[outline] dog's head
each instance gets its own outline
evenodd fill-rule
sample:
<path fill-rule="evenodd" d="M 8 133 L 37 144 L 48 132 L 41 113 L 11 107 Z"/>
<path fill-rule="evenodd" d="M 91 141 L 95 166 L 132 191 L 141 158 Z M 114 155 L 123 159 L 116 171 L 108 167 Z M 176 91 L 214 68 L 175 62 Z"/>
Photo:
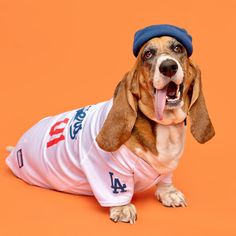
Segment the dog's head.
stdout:
<path fill-rule="evenodd" d="M 187 50 L 179 41 L 172 37 L 168 36 L 163 36 L 150 39 L 144 44 L 139 51 L 136 62 L 132 70 L 126 74 L 122 81 L 118 85 L 114 94 L 113 105 L 103 126 L 97 137 L 97 142 L 101 148 L 107 151 L 113 151 L 117 149 L 128 140 L 131 135 L 133 128 L 137 118 L 138 110 L 142 112 L 148 119 L 166 125 L 183 122 L 187 115 L 189 115 L 191 124 L 191 131 L 196 140 L 203 144 L 214 136 L 214 129 L 210 120 L 203 95 L 201 83 L 201 76 L 199 68 L 189 59 Z"/>

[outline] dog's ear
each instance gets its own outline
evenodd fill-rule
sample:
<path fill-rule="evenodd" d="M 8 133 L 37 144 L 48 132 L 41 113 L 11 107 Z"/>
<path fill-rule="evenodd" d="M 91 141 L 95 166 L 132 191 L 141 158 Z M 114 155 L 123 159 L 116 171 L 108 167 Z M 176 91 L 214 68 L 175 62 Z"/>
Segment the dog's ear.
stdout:
<path fill-rule="evenodd" d="M 200 143 L 204 143 L 211 139 L 215 134 L 214 128 L 211 122 L 207 109 L 202 89 L 201 78 L 201 72 L 198 66 L 193 63 L 193 61 L 190 61 L 188 74 L 191 76 L 192 82 L 190 86 L 187 94 L 188 94 L 190 101 L 189 109 L 188 110 L 188 114 L 190 118 L 191 128 L 191 132 L 195 139 Z"/>
<path fill-rule="evenodd" d="M 128 140 L 131 135 L 132 130 L 136 121 L 137 115 L 137 105 L 139 85 L 138 84 L 138 79 L 134 72 L 131 71 L 125 75 L 123 79 L 117 86 L 114 94 L 112 107 L 105 121 L 101 130 L 96 138 L 96 140 L 100 148 L 104 150 L 109 152 L 117 150 L 120 146 Z"/>

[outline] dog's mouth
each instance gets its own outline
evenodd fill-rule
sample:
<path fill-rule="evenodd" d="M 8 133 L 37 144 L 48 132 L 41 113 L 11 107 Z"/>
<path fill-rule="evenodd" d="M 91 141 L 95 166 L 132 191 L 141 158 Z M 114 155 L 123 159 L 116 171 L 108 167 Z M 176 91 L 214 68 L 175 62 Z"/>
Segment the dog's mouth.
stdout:
<path fill-rule="evenodd" d="M 168 109 L 174 109 L 178 107 L 181 103 L 182 99 L 183 87 L 183 81 L 181 84 L 177 85 L 175 82 L 171 81 L 165 87 L 161 89 L 154 89 L 154 96 L 155 100 L 154 104 L 155 108 L 155 112 L 158 120 L 162 120 L 163 118 L 163 113 L 165 108 Z"/>
<path fill-rule="evenodd" d="M 167 86 L 166 101 L 166 105 L 173 106 L 178 106 L 178 105 L 181 101 L 182 94 L 183 90 L 183 83 L 182 83 L 179 85 L 178 85 L 171 81 Z"/>

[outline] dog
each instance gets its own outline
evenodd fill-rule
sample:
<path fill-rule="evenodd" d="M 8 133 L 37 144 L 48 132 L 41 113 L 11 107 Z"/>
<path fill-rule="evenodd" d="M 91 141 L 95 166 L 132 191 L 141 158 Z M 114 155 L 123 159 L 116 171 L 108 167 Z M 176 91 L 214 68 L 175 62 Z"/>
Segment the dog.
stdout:
<path fill-rule="evenodd" d="M 143 191 L 155 185 L 158 187 L 155 193 L 157 198 L 164 206 L 173 207 L 183 207 L 188 206 L 183 193 L 172 184 L 173 172 L 178 164 L 184 148 L 187 116 L 190 118 L 191 132 L 194 138 L 200 143 L 204 143 L 212 138 L 216 134 L 208 114 L 202 89 L 201 75 L 199 67 L 189 58 L 192 52 L 191 38 L 183 29 L 169 25 L 155 25 L 138 31 L 135 36 L 134 53 L 137 58 L 133 67 L 118 84 L 111 100 L 43 119 L 26 132 L 21 138 L 14 149 L 7 148 L 11 152 L 5 161 L 15 175 L 30 184 L 46 188 L 75 194 L 94 195 L 100 204 L 105 207 L 110 207 L 110 220 L 124 222 L 135 223 L 137 217 L 136 208 L 131 202 L 132 197 L 135 192 Z"/>

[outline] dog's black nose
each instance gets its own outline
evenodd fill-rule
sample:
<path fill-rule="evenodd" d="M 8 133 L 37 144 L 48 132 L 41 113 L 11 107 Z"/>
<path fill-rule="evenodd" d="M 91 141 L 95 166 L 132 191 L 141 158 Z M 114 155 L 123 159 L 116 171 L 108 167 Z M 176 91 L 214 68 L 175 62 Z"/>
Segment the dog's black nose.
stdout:
<path fill-rule="evenodd" d="M 178 66 L 176 62 L 174 60 L 170 59 L 165 59 L 167 60 L 163 61 L 159 67 L 159 71 L 164 75 L 168 77 L 171 77 L 176 74 L 177 70 L 178 70 Z"/>

